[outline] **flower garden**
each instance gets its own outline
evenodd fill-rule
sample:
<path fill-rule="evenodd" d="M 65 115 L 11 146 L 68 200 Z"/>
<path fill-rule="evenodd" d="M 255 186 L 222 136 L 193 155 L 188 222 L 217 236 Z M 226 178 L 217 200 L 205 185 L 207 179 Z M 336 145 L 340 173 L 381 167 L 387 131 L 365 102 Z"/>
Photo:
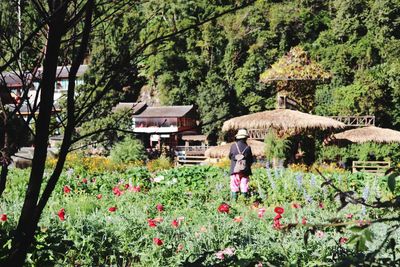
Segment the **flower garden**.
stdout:
<path fill-rule="evenodd" d="M 398 211 L 371 208 L 364 205 L 347 204 L 325 179 L 331 180 L 335 186 L 346 192 L 352 191 L 354 198 L 363 198 L 368 205 L 378 199 L 382 201 L 391 199 L 396 194 L 387 188 L 387 178 L 361 174 L 352 174 L 342 171 L 322 170 L 324 178 L 316 172 L 305 172 L 298 168 L 274 169 L 261 165 L 254 168 L 250 184 L 252 197 L 245 199 L 240 196 L 237 202 L 230 201 L 227 168 L 212 166 L 179 167 L 150 173 L 146 167 L 134 166 L 116 170 L 100 170 L 81 168 L 68 168 L 63 174 L 41 219 L 32 251 L 28 253 L 27 263 L 36 266 L 58 265 L 63 266 L 329 266 L 368 265 L 368 261 L 391 265 L 396 259 L 400 237 L 394 222 L 386 221 Z M 0 232 L 1 258 L 6 257 L 11 245 L 11 229 L 15 228 L 23 200 L 28 170 L 12 169 L 10 182 L 1 202 Z"/>

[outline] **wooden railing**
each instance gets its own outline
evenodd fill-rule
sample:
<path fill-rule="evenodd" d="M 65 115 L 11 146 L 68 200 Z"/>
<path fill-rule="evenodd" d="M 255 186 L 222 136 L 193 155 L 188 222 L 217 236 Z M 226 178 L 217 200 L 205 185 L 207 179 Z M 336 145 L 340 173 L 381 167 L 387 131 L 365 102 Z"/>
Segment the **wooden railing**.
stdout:
<path fill-rule="evenodd" d="M 353 173 L 357 172 L 361 172 L 374 173 L 378 175 L 384 175 L 385 171 L 389 169 L 391 165 L 390 161 L 353 161 L 352 165 L 352 169 Z"/>
<path fill-rule="evenodd" d="M 328 117 L 339 121 L 345 124 L 347 125 L 345 126 L 358 126 L 356 127 L 363 126 L 374 126 L 375 124 L 375 116 L 330 116 Z"/>
<path fill-rule="evenodd" d="M 268 129 L 248 129 L 249 138 L 252 139 L 264 140 L 265 137 L 268 132 Z"/>
<path fill-rule="evenodd" d="M 179 146 L 175 147 L 176 155 L 176 161 L 178 165 L 191 165 L 202 164 L 206 160 L 205 155 L 205 151 L 211 146 L 205 145 L 201 146 Z"/>

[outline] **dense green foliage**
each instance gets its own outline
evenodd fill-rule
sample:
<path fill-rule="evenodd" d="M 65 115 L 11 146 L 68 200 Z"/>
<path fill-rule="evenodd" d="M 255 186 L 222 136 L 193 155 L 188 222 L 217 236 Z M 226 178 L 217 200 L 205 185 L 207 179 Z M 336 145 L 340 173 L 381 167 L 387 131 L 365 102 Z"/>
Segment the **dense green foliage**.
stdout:
<path fill-rule="evenodd" d="M 145 150 L 143 145 L 141 141 L 136 139 L 137 138 L 130 137 L 126 137 L 121 141 L 115 144 L 113 148 L 111 149 L 110 153 L 110 157 L 114 162 L 119 163 L 127 163 L 141 161 L 145 160 L 146 158 Z"/>
<path fill-rule="evenodd" d="M 34 249 L 28 253 L 27 266 L 61 265 L 66 266 L 105 265 L 128 266 L 187 266 L 193 264 L 204 266 L 254 266 L 258 264 L 305 266 L 360 264 L 369 265 L 367 261 L 394 266 L 392 249 L 379 248 L 385 238 L 385 233 L 391 229 L 391 222 L 375 223 L 366 228 L 369 220 L 391 217 L 392 213 L 350 204 L 337 211 L 341 204 L 335 196 L 336 192 L 328 187 L 321 187 L 323 180 L 319 175 L 292 171 L 288 169 L 255 169 L 250 185 L 252 199 L 247 202 L 240 198 L 237 203 L 229 202 L 228 170 L 207 166 L 177 168 L 150 174 L 145 168 L 131 167 L 119 172 L 100 172 L 89 175 L 86 171 L 70 169 L 64 173 L 42 217 L 34 243 Z M 1 214 L 7 214 L 7 221 L 0 221 L 0 258 L 6 256 L 9 249 L 10 231 L 16 225 L 27 175 L 27 170 L 11 170 L 12 179 L 1 201 Z M 379 179 L 373 176 L 334 173 L 325 175 L 343 190 L 354 190 L 356 196 L 363 197 L 368 204 L 378 196 L 383 202 L 393 196 L 387 187 L 385 179 Z M 273 228 L 274 209 L 277 205 L 284 208 L 281 223 L 290 227 L 281 230 Z M 229 213 L 218 213 L 218 207 L 224 201 L 231 205 Z M 399 230 L 391 232 L 392 242 L 400 242 Z M 157 245 L 152 238 L 159 238 L 164 243 Z M 340 227 L 333 227 L 330 222 L 344 224 Z M 397 246 L 393 252 L 398 253 Z M 400 192 L 397 186 L 395 193 Z"/>
<path fill-rule="evenodd" d="M 96 33 L 92 39 L 90 53 L 91 69 L 86 78 L 86 84 L 80 92 L 96 91 L 90 97 L 99 96 L 107 81 L 112 83 L 114 88 L 94 112 L 85 116 L 86 122 L 111 112 L 111 107 L 121 100 L 135 101 L 144 85 L 160 98 L 163 104 L 195 104 L 198 108 L 205 133 L 218 135 L 221 123 L 227 118 L 274 107 L 276 88 L 274 84 L 263 84 L 259 82 L 260 75 L 294 46 L 300 46 L 309 52 L 312 59 L 332 75 L 330 82 L 317 87 L 315 99 L 314 112 L 324 115 L 375 115 L 379 126 L 400 129 L 400 85 L 398 52 L 400 48 L 400 0 L 373 1 L 369 0 L 323 0 L 301 1 L 277 0 L 273 1 L 257 0 L 251 6 L 221 17 L 172 37 L 154 42 L 142 52 L 141 45 L 160 37 L 194 25 L 233 7 L 239 1 L 184 1 L 139 1 L 134 5 L 117 5 L 113 2 L 103 5 L 104 9 L 121 9 L 119 15 L 102 24 L 96 25 Z M 2 0 L 1 29 L 15 41 L 15 15 L 16 5 Z M 29 4 L 23 1 L 23 28 L 27 27 L 31 19 L 38 15 L 31 14 Z M 88 94 L 82 94 L 77 103 L 83 104 Z M 122 76 L 117 73 L 130 73 Z M 114 77 L 111 81 L 106 77 Z"/>
<path fill-rule="evenodd" d="M 319 146 L 318 153 L 318 160 L 322 162 L 335 162 L 340 161 L 344 163 L 350 168 L 351 161 L 356 160 L 367 161 L 371 160 L 382 161 L 391 161 L 391 166 L 396 166 L 400 161 L 400 146 L 397 144 L 381 144 L 369 142 L 361 144 L 351 144 L 347 146 L 343 147 L 333 146 Z"/>

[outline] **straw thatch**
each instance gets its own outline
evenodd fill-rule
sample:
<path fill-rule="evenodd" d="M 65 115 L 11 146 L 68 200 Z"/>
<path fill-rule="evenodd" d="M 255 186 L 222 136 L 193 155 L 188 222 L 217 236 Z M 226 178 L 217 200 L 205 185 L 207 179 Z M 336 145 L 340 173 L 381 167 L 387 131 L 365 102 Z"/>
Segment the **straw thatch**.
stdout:
<path fill-rule="evenodd" d="M 271 128 L 279 130 L 297 132 L 303 131 L 309 129 L 319 129 L 323 130 L 330 129 L 341 129 L 345 127 L 345 124 L 333 119 L 292 110 L 284 109 L 275 110 L 260 112 L 233 118 L 225 122 L 222 129 L 223 131 L 236 130 L 240 128 L 255 129 L 267 129 Z"/>
<path fill-rule="evenodd" d="M 234 142 L 222 145 L 213 147 L 210 148 L 205 151 L 205 156 L 208 158 L 221 158 L 228 157 L 229 155 L 230 150 L 232 143 Z M 265 151 L 265 144 L 262 142 L 254 140 L 247 140 L 247 143 L 251 148 L 253 156 L 259 157 L 263 157 L 265 154 L 264 149 Z"/>
<path fill-rule="evenodd" d="M 373 126 L 367 126 L 369 127 L 358 128 L 350 130 L 340 133 L 334 135 L 334 138 L 340 140 L 349 140 L 350 142 L 357 143 L 371 142 L 384 143 L 400 142 L 400 132 L 393 130 L 385 128 L 381 128 Z"/>

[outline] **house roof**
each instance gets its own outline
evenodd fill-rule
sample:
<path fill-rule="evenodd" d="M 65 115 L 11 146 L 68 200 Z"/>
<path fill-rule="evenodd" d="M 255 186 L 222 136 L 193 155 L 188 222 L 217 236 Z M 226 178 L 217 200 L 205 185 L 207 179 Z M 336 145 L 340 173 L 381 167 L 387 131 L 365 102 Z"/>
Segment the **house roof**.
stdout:
<path fill-rule="evenodd" d="M 8 88 L 21 87 L 23 86 L 23 81 L 20 76 L 15 73 L 9 72 L 2 72 L 0 78 L 0 84 L 6 84 Z M 24 75 L 25 83 L 28 83 L 32 76 L 32 75 L 25 73 Z"/>
<path fill-rule="evenodd" d="M 133 113 L 133 115 L 137 114 L 143 111 L 147 106 L 148 105 L 144 102 L 121 102 L 117 104 L 117 106 L 112 110 L 117 111 L 123 109 L 132 109 Z"/>
<path fill-rule="evenodd" d="M 132 116 L 135 118 L 172 118 L 183 117 L 188 113 L 193 110 L 193 105 L 188 105 L 186 106 L 169 106 L 151 107 L 147 107 L 144 111 L 139 114 Z"/>
<path fill-rule="evenodd" d="M 56 72 L 56 78 L 59 79 L 67 79 L 69 76 L 69 74 L 71 66 L 58 66 Z M 80 65 L 77 73 L 77 77 L 81 77 L 88 69 L 89 68 L 88 65 Z M 40 79 L 42 76 L 43 72 L 43 68 L 39 68 L 36 75 L 36 78 Z"/>
<path fill-rule="evenodd" d="M 3 72 L 0 77 L 0 84 L 4 84 L 4 83 L 10 88 L 17 87 L 21 87 L 23 86 L 23 82 L 21 78 L 17 73 L 9 72 Z M 57 79 L 66 79 L 69 77 L 69 73 L 71 66 L 58 66 L 57 69 L 56 74 Z M 87 70 L 88 69 L 88 65 L 80 65 L 80 66 L 77 73 L 77 77 L 81 77 Z M 40 80 L 43 74 L 43 68 L 39 68 L 35 74 L 35 78 L 36 80 Z M 32 74 L 28 72 L 27 71 L 24 75 L 25 83 L 27 84 L 30 80 L 32 78 Z"/>

